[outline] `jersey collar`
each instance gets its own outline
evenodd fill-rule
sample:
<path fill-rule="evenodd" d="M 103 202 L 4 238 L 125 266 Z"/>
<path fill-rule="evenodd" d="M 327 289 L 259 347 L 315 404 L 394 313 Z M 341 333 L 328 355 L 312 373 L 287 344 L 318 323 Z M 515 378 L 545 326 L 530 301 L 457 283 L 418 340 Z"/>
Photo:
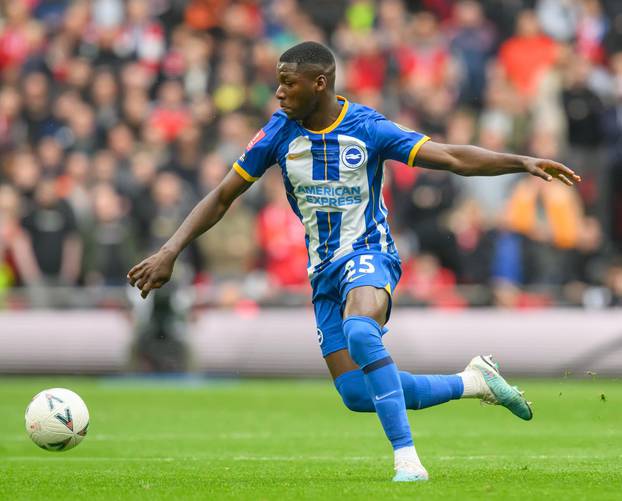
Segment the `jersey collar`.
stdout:
<path fill-rule="evenodd" d="M 339 100 L 343 101 L 343 105 L 340 113 L 336 120 L 332 124 L 327 127 L 323 129 L 318 131 L 307 129 L 310 132 L 317 134 L 326 134 L 334 130 L 343 120 L 347 112 L 349 105 L 348 100 L 342 96 L 338 95 L 335 97 Z"/>

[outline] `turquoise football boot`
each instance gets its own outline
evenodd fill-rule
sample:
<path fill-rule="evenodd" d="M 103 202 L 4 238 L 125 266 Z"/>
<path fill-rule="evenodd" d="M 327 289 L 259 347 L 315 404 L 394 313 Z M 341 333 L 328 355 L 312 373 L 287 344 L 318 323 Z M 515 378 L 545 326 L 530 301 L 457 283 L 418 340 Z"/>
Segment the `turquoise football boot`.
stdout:
<path fill-rule="evenodd" d="M 523 393 L 517 387 L 509 385 L 505 379 L 500 375 L 499 366 L 493 359 L 491 355 L 486 356 L 478 356 L 472 359 L 464 371 L 472 370 L 476 371 L 482 376 L 484 384 L 481 398 L 482 402 L 495 405 L 501 405 L 505 407 L 515 415 L 524 420 L 531 420 L 533 415 L 529 402 L 524 398 Z"/>

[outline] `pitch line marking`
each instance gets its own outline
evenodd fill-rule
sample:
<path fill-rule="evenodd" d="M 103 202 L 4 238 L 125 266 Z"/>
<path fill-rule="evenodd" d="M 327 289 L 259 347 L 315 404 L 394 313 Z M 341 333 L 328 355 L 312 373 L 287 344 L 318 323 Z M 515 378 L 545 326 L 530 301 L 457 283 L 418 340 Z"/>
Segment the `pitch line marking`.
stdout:
<path fill-rule="evenodd" d="M 595 459 L 622 459 L 622 455 L 528 455 L 524 456 L 508 455 L 478 455 L 464 456 L 457 455 L 453 456 L 438 456 L 435 458 L 429 458 L 444 461 L 457 461 L 462 460 L 473 461 L 495 459 L 521 460 L 568 459 L 584 460 Z M 384 460 L 384 456 L 237 456 L 230 459 L 237 461 L 303 461 L 307 460 L 314 461 L 335 461 L 350 460 L 355 461 L 378 460 Z"/>
<path fill-rule="evenodd" d="M 283 433 L 261 432 L 234 432 L 230 433 L 207 433 L 185 434 L 169 433 L 146 435 L 96 434 L 89 434 L 89 442 L 96 441 L 102 441 L 119 440 L 133 442 L 141 442 L 146 441 L 153 442 L 165 440 L 234 440 L 257 439 L 288 438 L 363 438 L 374 437 L 378 434 L 373 432 L 352 434 L 346 433 L 322 433 L 318 434 L 301 432 Z M 22 442 L 28 436 L 20 434 L 19 435 L 9 436 L 2 439 L 3 441 L 18 442 Z M 415 437 L 429 436 L 428 434 L 414 433 Z"/>
<path fill-rule="evenodd" d="M 160 457 L 112 457 L 98 456 L 90 457 L 86 456 L 64 457 L 57 457 L 57 459 L 50 457 L 24 456 L 0 456 L 0 459 L 11 461 L 11 460 L 18 461 L 60 461 L 60 462 L 69 460 L 70 461 L 153 461 L 170 462 L 177 461 L 180 459 L 199 459 L 197 458 Z"/>
<path fill-rule="evenodd" d="M 59 461 L 126 462 L 136 461 L 155 462 L 193 461 L 247 461 L 270 462 L 327 461 L 384 461 L 388 458 L 381 455 L 377 456 L 240 456 L 228 457 L 224 455 L 200 456 L 154 457 L 123 457 L 101 456 L 77 456 L 52 458 L 48 456 L 0 456 L 0 460 L 7 461 Z M 622 459 L 622 455 L 530 455 L 524 456 L 502 455 L 482 455 L 462 456 L 456 455 L 454 456 L 439 456 L 435 458 L 429 458 L 444 461 L 478 461 L 496 459 L 494 460 L 505 459 L 514 461 L 521 460 L 593 460 L 598 459 L 603 460 Z"/>

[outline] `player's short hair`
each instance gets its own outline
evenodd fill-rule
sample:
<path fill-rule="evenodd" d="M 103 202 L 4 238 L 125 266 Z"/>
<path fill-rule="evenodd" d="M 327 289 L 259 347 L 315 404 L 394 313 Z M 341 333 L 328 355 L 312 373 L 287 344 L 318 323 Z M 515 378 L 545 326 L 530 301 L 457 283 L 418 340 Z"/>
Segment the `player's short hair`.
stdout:
<path fill-rule="evenodd" d="M 331 51 L 325 46 L 317 42 L 307 41 L 296 45 L 290 48 L 281 54 L 279 61 L 287 63 L 308 64 L 315 64 L 327 67 L 328 66 L 335 66 L 335 59 Z"/>
<path fill-rule="evenodd" d="M 329 86 L 333 88 L 335 77 L 335 69 L 336 65 L 333 53 L 325 46 L 319 43 L 310 41 L 306 41 L 296 45 L 283 52 L 279 58 L 279 62 L 286 63 L 294 63 L 302 67 L 306 65 L 320 67 L 329 80 Z"/>

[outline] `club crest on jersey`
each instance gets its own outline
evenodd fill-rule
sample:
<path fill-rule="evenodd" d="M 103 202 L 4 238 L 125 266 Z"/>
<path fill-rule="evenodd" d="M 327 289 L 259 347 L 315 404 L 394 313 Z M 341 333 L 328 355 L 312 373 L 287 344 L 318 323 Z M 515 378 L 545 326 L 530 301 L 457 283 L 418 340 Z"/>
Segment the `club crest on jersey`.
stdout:
<path fill-rule="evenodd" d="M 343 149 L 341 156 L 341 160 L 344 165 L 349 168 L 354 169 L 358 168 L 367 160 L 367 156 L 364 149 L 357 145 L 350 145 Z"/>
<path fill-rule="evenodd" d="M 266 135 L 263 129 L 260 129 L 253 137 L 249 142 L 246 148 L 246 151 L 248 151 L 256 144 L 262 139 L 266 136 Z"/>
<path fill-rule="evenodd" d="M 323 333 L 320 328 L 317 328 L 318 345 L 319 343 L 320 347 L 323 343 L 324 337 Z"/>

